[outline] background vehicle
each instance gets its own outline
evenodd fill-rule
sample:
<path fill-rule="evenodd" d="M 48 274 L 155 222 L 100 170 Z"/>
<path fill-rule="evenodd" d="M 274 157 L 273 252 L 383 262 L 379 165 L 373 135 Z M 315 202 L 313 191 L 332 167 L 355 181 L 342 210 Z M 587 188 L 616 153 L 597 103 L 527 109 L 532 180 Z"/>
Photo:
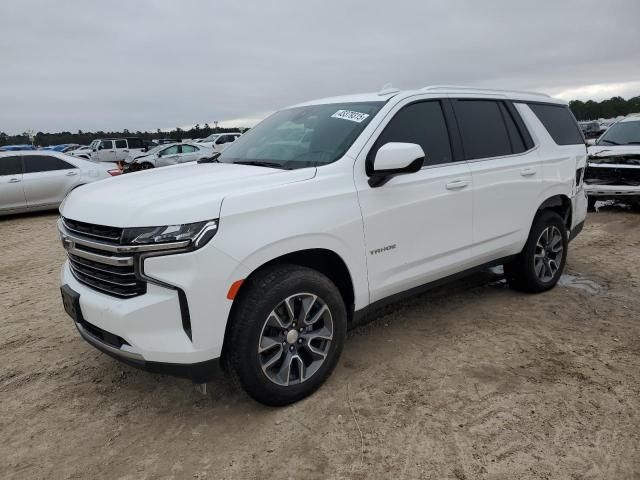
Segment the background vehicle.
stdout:
<path fill-rule="evenodd" d="M 35 152 L 26 151 L 6 153 L 0 153 L 0 214 L 16 213 L 57 208 L 68 193 L 78 186 L 115 175 L 115 171 L 110 174 L 107 166 L 94 163 L 60 153 L 40 150 Z"/>
<path fill-rule="evenodd" d="M 89 159 L 91 155 L 92 149 L 90 146 L 80 146 L 75 149 L 67 153 L 69 154 L 69 155 L 80 158 Z"/>
<path fill-rule="evenodd" d="M 585 173 L 585 189 L 589 198 L 589 207 L 594 208 L 596 201 L 613 199 L 626 201 L 636 204 L 640 204 L 640 114 L 634 114 L 626 117 L 612 125 L 597 141 L 595 146 L 589 146 L 588 151 L 589 155 L 588 166 Z"/>
<path fill-rule="evenodd" d="M 206 145 L 210 147 L 215 151 L 221 152 L 242 135 L 240 132 L 232 132 L 228 133 L 213 134 L 198 142 L 199 144 Z"/>
<path fill-rule="evenodd" d="M 23 144 L 25 145 L 10 145 L 0 146 L 0 151 L 15 151 L 32 150 L 36 150 L 36 149 L 33 145 L 27 144 Z"/>
<path fill-rule="evenodd" d="M 134 171 L 195 161 L 210 157 L 214 152 L 209 146 L 192 143 L 175 143 L 167 145 L 160 145 L 150 150 L 144 155 L 138 156 L 126 164 L 126 169 L 130 171 Z"/>
<path fill-rule="evenodd" d="M 363 321 L 370 312 L 391 301 L 488 265 L 504 264 L 506 276 L 514 287 L 531 293 L 553 289 L 565 266 L 569 240 L 580 232 L 587 212 L 582 177 L 586 161 L 584 138 L 566 104 L 544 95 L 457 87 L 430 87 L 404 92 L 393 90 L 313 101 L 274 113 L 225 150 L 214 163 L 198 163 L 128 175 L 74 192 L 62 206 L 59 227 L 69 258 L 62 271 L 64 305 L 84 339 L 105 352 L 141 367 L 183 375 L 199 383 L 211 378 L 213 364 L 221 359 L 253 398 L 270 405 L 289 404 L 315 391 L 329 375 L 339 359 L 348 327 Z"/>
<path fill-rule="evenodd" d="M 93 140 L 89 146 L 91 150 L 90 159 L 94 161 L 101 162 L 121 163 L 125 162 L 131 158 L 145 152 L 147 148 L 142 139 L 135 137 L 127 137 L 125 138 L 99 139 Z"/>
<path fill-rule="evenodd" d="M 46 147 L 41 148 L 40 150 L 51 151 L 55 151 L 63 153 L 68 153 L 80 147 L 80 145 L 76 144 L 61 144 L 57 145 L 53 145 Z"/>

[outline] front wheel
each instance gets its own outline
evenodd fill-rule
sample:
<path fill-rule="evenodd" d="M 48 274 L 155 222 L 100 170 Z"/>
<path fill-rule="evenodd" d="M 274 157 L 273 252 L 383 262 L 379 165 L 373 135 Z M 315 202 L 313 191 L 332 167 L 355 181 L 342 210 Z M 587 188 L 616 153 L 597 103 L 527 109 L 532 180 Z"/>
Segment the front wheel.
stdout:
<path fill-rule="evenodd" d="M 513 286 L 526 292 L 537 293 L 546 291 L 554 287 L 560 278 L 565 266 L 568 247 L 567 229 L 561 217 L 553 211 L 543 211 L 535 219 L 526 244 L 523 250 L 515 260 L 505 265 L 505 273 L 508 279 Z"/>
<path fill-rule="evenodd" d="M 249 279 L 237 299 L 238 303 L 231 319 L 232 324 L 225 351 L 229 365 L 245 391 L 256 400 L 266 405 L 279 406 L 295 402 L 313 393 L 332 372 L 340 356 L 346 336 L 347 318 L 344 302 L 336 286 L 324 275 L 312 269 L 290 265 L 285 265 L 266 269 Z"/>

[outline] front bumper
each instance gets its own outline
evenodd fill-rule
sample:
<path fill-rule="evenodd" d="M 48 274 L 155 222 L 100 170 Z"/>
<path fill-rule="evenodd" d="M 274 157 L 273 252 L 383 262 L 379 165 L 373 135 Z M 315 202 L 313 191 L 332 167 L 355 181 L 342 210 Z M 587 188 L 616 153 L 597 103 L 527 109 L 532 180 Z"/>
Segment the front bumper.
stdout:
<path fill-rule="evenodd" d="M 196 366 L 217 360 L 221 355 L 227 321 L 232 303 L 226 296 L 230 285 L 238 279 L 246 278 L 248 272 L 246 268 L 211 245 L 189 252 L 141 259 L 143 273 L 148 280 L 146 293 L 131 298 L 121 299 L 101 292 L 77 280 L 66 261 L 61 274 L 61 283 L 79 294 L 79 309 L 84 320 L 88 325 L 124 340 L 127 345 L 114 351 L 90 336 L 92 330 L 84 325 L 84 332 L 78 329 L 85 340 L 109 354 L 133 365 L 156 370 L 155 364 L 162 365 L 162 371 L 170 370 L 169 365 L 178 370 L 184 370 L 186 365 Z M 184 329 L 184 311 L 189 315 L 190 331 Z"/>
<path fill-rule="evenodd" d="M 214 378 L 219 369 L 219 358 L 203 362 L 191 364 L 168 363 L 147 361 L 128 344 L 119 337 L 96 327 L 85 320 L 79 305 L 79 294 L 71 289 L 68 285 L 62 285 L 61 290 L 63 297 L 63 302 L 70 301 L 75 304 L 71 307 L 73 313 L 68 311 L 81 337 L 90 344 L 104 353 L 128 365 L 150 372 L 188 378 L 195 383 L 204 383 Z"/>
<path fill-rule="evenodd" d="M 610 197 L 611 198 L 625 196 L 631 196 L 640 195 L 640 186 L 626 185 L 607 185 L 585 184 L 585 190 L 588 196 Z"/>

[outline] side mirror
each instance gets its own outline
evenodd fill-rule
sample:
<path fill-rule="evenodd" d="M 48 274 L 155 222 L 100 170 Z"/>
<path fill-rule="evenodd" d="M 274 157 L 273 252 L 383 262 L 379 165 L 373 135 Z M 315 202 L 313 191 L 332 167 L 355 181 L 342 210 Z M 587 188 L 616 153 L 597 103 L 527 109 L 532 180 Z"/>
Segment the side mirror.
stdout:
<path fill-rule="evenodd" d="M 382 146 L 377 152 L 374 160 L 373 169 L 368 182 L 371 187 L 375 188 L 383 185 L 388 182 L 391 178 L 398 175 L 418 172 L 422 168 L 425 158 L 425 154 L 421 146 L 417 144 L 410 143 L 390 142 Z"/>

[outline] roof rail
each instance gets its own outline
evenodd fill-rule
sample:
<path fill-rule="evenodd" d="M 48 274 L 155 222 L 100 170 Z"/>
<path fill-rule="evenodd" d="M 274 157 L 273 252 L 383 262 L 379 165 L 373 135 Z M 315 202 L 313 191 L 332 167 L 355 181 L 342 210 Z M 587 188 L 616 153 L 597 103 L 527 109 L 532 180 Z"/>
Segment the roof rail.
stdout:
<path fill-rule="evenodd" d="M 548 98 L 550 98 L 550 96 L 546 94 L 542 93 L 528 91 L 510 90 L 493 89 L 473 87 L 466 86 L 444 85 L 434 85 L 432 86 L 427 86 L 421 89 L 422 91 L 439 90 L 459 90 L 480 91 L 489 93 L 504 94 L 504 93 L 521 94 L 537 96 Z"/>

